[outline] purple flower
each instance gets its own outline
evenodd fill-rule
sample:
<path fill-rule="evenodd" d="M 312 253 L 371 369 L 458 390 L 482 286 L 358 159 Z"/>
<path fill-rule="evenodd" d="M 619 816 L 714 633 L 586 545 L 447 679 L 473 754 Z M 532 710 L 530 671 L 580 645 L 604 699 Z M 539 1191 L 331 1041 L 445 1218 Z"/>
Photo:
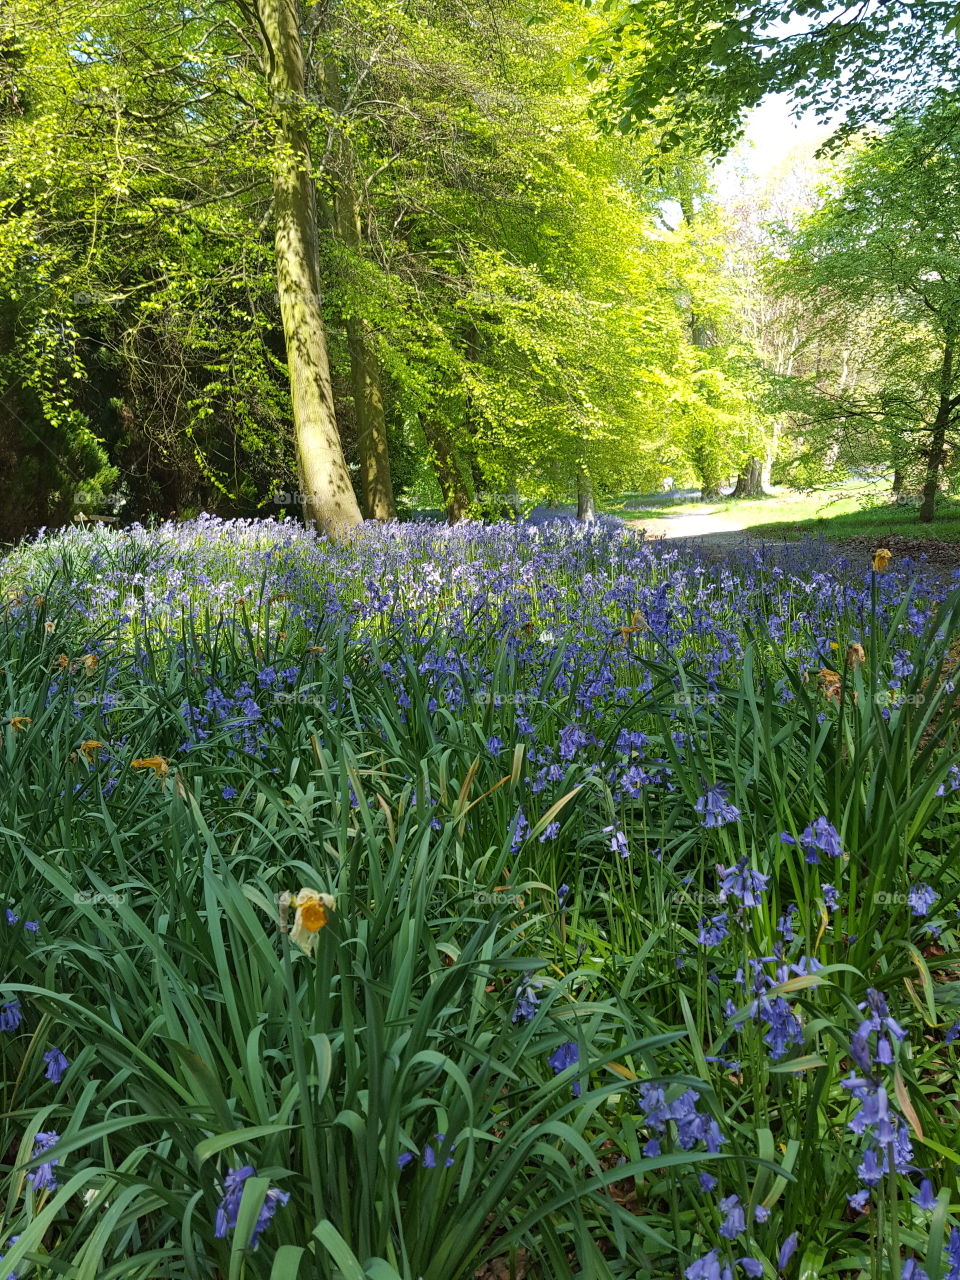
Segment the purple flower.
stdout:
<path fill-rule="evenodd" d="M 815 864 L 819 862 L 818 852 L 822 852 L 834 858 L 840 857 L 843 852 L 838 832 L 825 816 L 820 816 L 806 827 L 800 838 L 800 846 L 804 851 L 805 859 L 808 863 Z"/>
<path fill-rule="evenodd" d="M 854 1209 L 863 1213 L 870 1199 L 870 1193 L 869 1189 L 863 1188 L 854 1193 L 848 1194 L 846 1198 L 850 1206 Z"/>
<path fill-rule="evenodd" d="M 260 1236 L 270 1223 L 277 1209 L 287 1204 L 290 1198 L 290 1193 L 281 1191 L 275 1188 L 269 1188 L 259 1212 L 257 1220 L 250 1238 L 249 1247 L 254 1250 L 258 1245 Z"/>
<path fill-rule="evenodd" d="M 68 1060 L 59 1048 L 52 1048 L 43 1054 L 43 1059 L 46 1064 L 45 1078 L 55 1083 L 59 1083 L 68 1069 L 70 1064 Z"/>
<path fill-rule="evenodd" d="M 929 885 L 921 883 L 912 887 L 908 893 L 907 900 L 912 912 L 915 917 L 921 917 L 927 914 L 937 899 L 937 894 Z"/>
<path fill-rule="evenodd" d="M 719 1208 L 725 1215 L 724 1220 L 719 1229 L 720 1235 L 727 1239 L 733 1240 L 745 1231 L 746 1226 L 744 1210 L 737 1195 L 731 1195 L 719 1201 Z"/>
<path fill-rule="evenodd" d="M 947 1244 L 947 1255 L 950 1266 L 943 1280 L 960 1280 L 960 1227 L 952 1227 L 950 1233 Z"/>
<path fill-rule="evenodd" d="M 699 923 L 698 944 L 707 947 L 712 947 L 719 944 L 729 933 L 726 925 L 727 917 L 726 913 L 722 913 L 710 919 L 709 924 L 704 916 Z"/>
<path fill-rule="evenodd" d="M 19 1001 L 15 999 L 0 1006 L 0 1032 L 15 1031 L 20 1025 L 22 1021 L 22 1009 Z"/>
<path fill-rule="evenodd" d="M 748 1256 L 738 1259 L 738 1264 L 747 1276 L 752 1277 L 763 1277 L 763 1265 L 760 1261 Z"/>
<path fill-rule="evenodd" d="M 516 988 L 516 1005 L 511 1020 L 512 1022 L 527 1021 L 534 1017 L 539 1001 L 536 992 L 542 987 L 542 983 L 525 980 Z"/>
<path fill-rule="evenodd" d="M 422 1166 L 429 1169 L 436 1168 L 436 1154 L 432 1145 L 428 1144 L 424 1147 Z M 454 1149 L 453 1147 L 444 1160 L 445 1167 L 451 1167 L 454 1163 L 453 1154 Z M 437 1142 L 442 1144 L 445 1138 L 445 1133 L 439 1133 L 434 1136 Z"/>
<path fill-rule="evenodd" d="M 570 887 L 566 884 L 562 884 L 557 891 L 558 904 L 562 908 L 566 899 L 570 892 Z"/>
<path fill-rule="evenodd" d="M 54 1189 L 58 1184 L 52 1168 L 59 1163 L 57 1157 L 52 1157 L 42 1163 L 36 1169 L 27 1172 L 27 1179 L 36 1192 L 46 1189 Z M 35 1159 L 49 1151 L 59 1140 L 59 1135 L 53 1131 L 39 1132 L 35 1135 L 32 1158 Z"/>
<path fill-rule="evenodd" d="M 713 828 L 736 822 L 741 816 L 740 812 L 734 805 L 727 803 L 725 787 L 718 785 L 709 789 L 695 802 L 695 811 L 703 817 L 702 826 L 709 828 Z"/>
<path fill-rule="evenodd" d="M 918 1191 L 912 1198 L 913 1202 L 917 1204 L 923 1211 L 933 1211 L 936 1207 L 937 1203 L 937 1199 L 933 1192 L 932 1185 L 929 1179 L 923 1178 Z"/>
<path fill-rule="evenodd" d="M 822 882 L 820 886 L 825 905 L 828 911 L 836 910 L 839 904 L 839 895 L 838 891 L 833 885 Z"/>
<path fill-rule="evenodd" d="M 721 1280 L 721 1271 L 718 1251 L 714 1249 L 687 1267 L 684 1272 L 686 1280 Z"/>
<path fill-rule="evenodd" d="M 236 789 L 228 785 L 223 788 L 221 794 L 223 799 L 228 800 L 236 797 L 238 793 Z"/>
<path fill-rule="evenodd" d="M 548 1064 L 553 1070 L 556 1075 L 564 1070 L 579 1063 L 579 1051 L 577 1043 L 573 1041 L 567 1041 L 556 1049 L 547 1059 Z M 578 1097 L 581 1093 L 581 1086 L 579 1081 L 574 1081 L 572 1086 L 573 1096 Z"/>
<path fill-rule="evenodd" d="M 16 1244 L 20 1237 L 19 1234 L 9 1237 L 8 1245 Z M 10 1271 L 7 1275 L 6 1280 L 18 1280 L 16 1273 Z M 5 1255 L 0 1255 L 0 1262 L 2 1262 Z"/>
<path fill-rule="evenodd" d="M 699 1183 L 702 1190 L 709 1193 L 715 1189 L 717 1185 L 717 1179 L 713 1176 L 707 1173 L 701 1173 L 699 1176 Z"/>
<path fill-rule="evenodd" d="M 216 1213 L 215 1224 L 215 1238 L 225 1238 L 228 1231 L 235 1229 L 243 1190 L 243 1185 L 247 1178 L 256 1175 L 255 1167 L 249 1165 L 236 1169 L 229 1169 L 224 1179 L 224 1193 Z"/>
<path fill-rule="evenodd" d="M 623 832 L 613 826 L 608 826 L 603 829 L 603 834 L 611 834 L 610 847 L 611 851 L 619 854 L 622 859 L 628 857 L 630 852 L 627 839 Z"/>
<path fill-rule="evenodd" d="M 905 1261 L 901 1274 L 902 1280 L 929 1280 L 926 1272 L 920 1267 L 915 1258 L 911 1257 Z"/>
<path fill-rule="evenodd" d="M 404 1152 L 397 1156 L 397 1166 L 402 1169 L 412 1162 L 415 1158 L 412 1152 Z"/>
<path fill-rule="evenodd" d="M 798 1242 L 798 1232 L 793 1232 L 784 1242 L 780 1249 L 778 1256 L 777 1267 L 778 1272 L 782 1272 L 786 1268 L 787 1264 L 797 1248 Z"/>
<path fill-rule="evenodd" d="M 244 1182 L 251 1176 L 256 1176 L 255 1166 L 247 1165 L 235 1170 L 229 1169 L 224 1179 L 224 1193 L 215 1217 L 215 1238 L 224 1238 L 229 1230 L 235 1229 L 243 1193 Z M 249 1241 L 249 1248 L 256 1248 L 262 1233 L 270 1223 L 277 1209 L 289 1202 L 290 1194 L 271 1187 L 267 1192 Z"/>
<path fill-rule="evenodd" d="M 747 858 L 742 858 L 736 865 L 726 869 L 719 865 L 717 870 L 721 878 L 719 897 L 720 901 L 726 901 L 730 895 L 740 900 L 743 906 L 752 907 L 760 905 L 760 895 L 767 886 L 770 877 L 747 867 Z"/>
<path fill-rule="evenodd" d="M 955 1042 L 960 1036 L 960 1019 L 949 1028 L 945 1034 L 945 1042 L 949 1044 Z"/>

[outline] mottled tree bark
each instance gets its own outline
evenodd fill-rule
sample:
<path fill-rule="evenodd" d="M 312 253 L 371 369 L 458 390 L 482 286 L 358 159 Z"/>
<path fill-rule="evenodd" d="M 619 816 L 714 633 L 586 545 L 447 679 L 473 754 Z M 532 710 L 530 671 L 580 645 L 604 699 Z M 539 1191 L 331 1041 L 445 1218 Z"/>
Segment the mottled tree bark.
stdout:
<path fill-rule="evenodd" d="M 370 326 L 362 317 L 351 314 L 344 317 L 351 371 L 351 381 L 357 427 L 357 440 L 365 518 L 387 521 L 396 515 L 378 358 Z M 357 192 L 351 145 L 340 133 L 338 185 L 334 203 L 334 224 L 338 239 L 351 250 L 359 254 L 362 239 L 361 211 Z M 324 94 L 327 105 L 339 114 L 343 108 L 343 95 L 337 65 L 333 55 L 328 53 L 322 60 Z"/>
<path fill-rule="evenodd" d="M 735 498 L 760 498 L 764 496 L 763 481 L 763 461 L 758 457 L 754 456 L 749 459 L 739 474 L 733 496 Z"/>
<path fill-rule="evenodd" d="M 305 81 L 300 0 L 255 0 L 257 17 L 265 47 L 266 79 L 278 126 L 272 163 L 277 283 L 289 372 L 294 426 L 305 521 L 334 536 L 341 536 L 363 521 L 349 475 L 336 422 L 319 286 L 316 207 L 309 141 L 302 114 Z"/>
<path fill-rule="evenodd" d="M 954 406 L 951 398 L 954 351 L 953 338 L 945 342 L 941 367 L 939 405 L 932 431 L 923 493 L 918 519 L 924 523 L 933 522 L 935 514 L 935 504 L 939 486 L 940 473 L 944 456 L 947 432 Z"/>
<path fill-rule="evenodd" d="M 591 479 L 585 468 L 581 466 L 578 470 L 577 477 L 577 517 L 579 521 L 590 524 L 596 521 L 596 511 L 593 487 Z"/>

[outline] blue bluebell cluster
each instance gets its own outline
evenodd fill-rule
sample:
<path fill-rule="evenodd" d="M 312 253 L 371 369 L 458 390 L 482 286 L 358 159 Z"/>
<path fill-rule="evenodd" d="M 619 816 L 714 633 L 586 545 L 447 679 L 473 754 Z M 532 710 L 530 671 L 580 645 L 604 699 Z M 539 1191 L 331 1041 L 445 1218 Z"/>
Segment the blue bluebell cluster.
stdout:
<path fill-rule="evenodd" d="M 256 1168 L 250 1164 L 236 1169 L 229 1168 L 223 1183 L 223 1195 L 215 1216 L 215 1238 L 225 1238 L 230 1231 L 236 1228 L 245 1183 L 248 1178 L 257 1176 Z M 262 1234 L 270 1224 L 277 1210 L 288 1203 L 290 1194 L 271 1187 L 267 1192 L 260 1210 L 249 1241 L 249 1248 L 256 1248 Z"/>

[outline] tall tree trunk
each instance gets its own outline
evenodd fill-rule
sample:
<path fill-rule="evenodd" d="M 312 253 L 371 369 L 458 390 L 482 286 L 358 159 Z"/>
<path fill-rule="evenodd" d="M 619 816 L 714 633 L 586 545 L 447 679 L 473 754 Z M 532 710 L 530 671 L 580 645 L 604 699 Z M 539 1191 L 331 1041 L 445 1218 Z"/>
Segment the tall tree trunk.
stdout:
<path fill-rule="evenodd" d="M 305 521 L 334 536 L 342 535 L 363 521 L 349 475 L 336 422 L 317 269 L 317 220 L 309 141 L 302 115 L 305 79 L 299 0 L 255 0 L 257 17 L 265 47 L 266 78 L 279 129 L 272 158 L 277 282 L 290 381 L 293 416 Z"/>
<path fill-rule="evenodd" d="M 740 472 L 737 481 L 732 497 L 737 498 L 760 498 L 764 496 L 762 477 L 763 463 L 759 457 L 755 456 L 750 458 Z"/>
<path fill-rule="evenodd" d="M 361 317 L 352 314 L 344 318 L 351 371 L 351 381 L 357 427 L 357 441 L 365 517 L 375 520 L 389 520 L 396 515 L 378 358 L 370 325 Z M 339 181 L 334 203 L 334 224 L 340 242 L 359 256 L 362 239 L 362 226 L 351 144 L 340 129 L 339 136 Z M 327 105 L 340 117 L 344 102 L 338 67 L 334 56 L 328 52 L 322 58 L 324 95 Z"/>
<path fill-rule="evenodd" d="M 421 424 L 432 453 L 434 465 L 444 502 L 448 523 L 455 524 L 464 518 L 471 500 L 471 496 L 452 440 L 446 428 L 441 425 L 427 425 L 421 417 Z"/>
<path fill-rule="evenodd" d="M 919 522 L 930 523 L 934 520 L 936 500 L 947 432 L 952 411 L 951 398 L 954 348 L 952 337 L 945 342 L 941 368 L 939 406 L 932 432 L 922 499 L 919 514 Z"/>
<path fill-rule="evenodd" d="M 592 481 L 585 468 L 580 466 L 577 473 L 577 517 L 579 521 L 589 524 L 594 523 L 596 519 L 596 509 Z"/>

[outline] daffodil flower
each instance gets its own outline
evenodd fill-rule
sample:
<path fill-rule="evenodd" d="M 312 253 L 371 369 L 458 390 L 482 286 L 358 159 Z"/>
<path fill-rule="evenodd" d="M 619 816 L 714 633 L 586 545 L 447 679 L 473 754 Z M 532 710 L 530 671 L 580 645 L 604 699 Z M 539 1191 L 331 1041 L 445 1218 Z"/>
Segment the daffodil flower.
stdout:
<path fill-rule="evenodd" d="M 308 955 L 313 953 L 317 934 L 328 922 L 329 914 L 335 910 L 335 902 L 334 897 L 303 887 L 297 894 L 284 893 L 280 899 L 282 928 L 285 922 L 287 910 L 292 906 L 296 908 L 294 924 L 289 934 L 290 940 Z"/>

